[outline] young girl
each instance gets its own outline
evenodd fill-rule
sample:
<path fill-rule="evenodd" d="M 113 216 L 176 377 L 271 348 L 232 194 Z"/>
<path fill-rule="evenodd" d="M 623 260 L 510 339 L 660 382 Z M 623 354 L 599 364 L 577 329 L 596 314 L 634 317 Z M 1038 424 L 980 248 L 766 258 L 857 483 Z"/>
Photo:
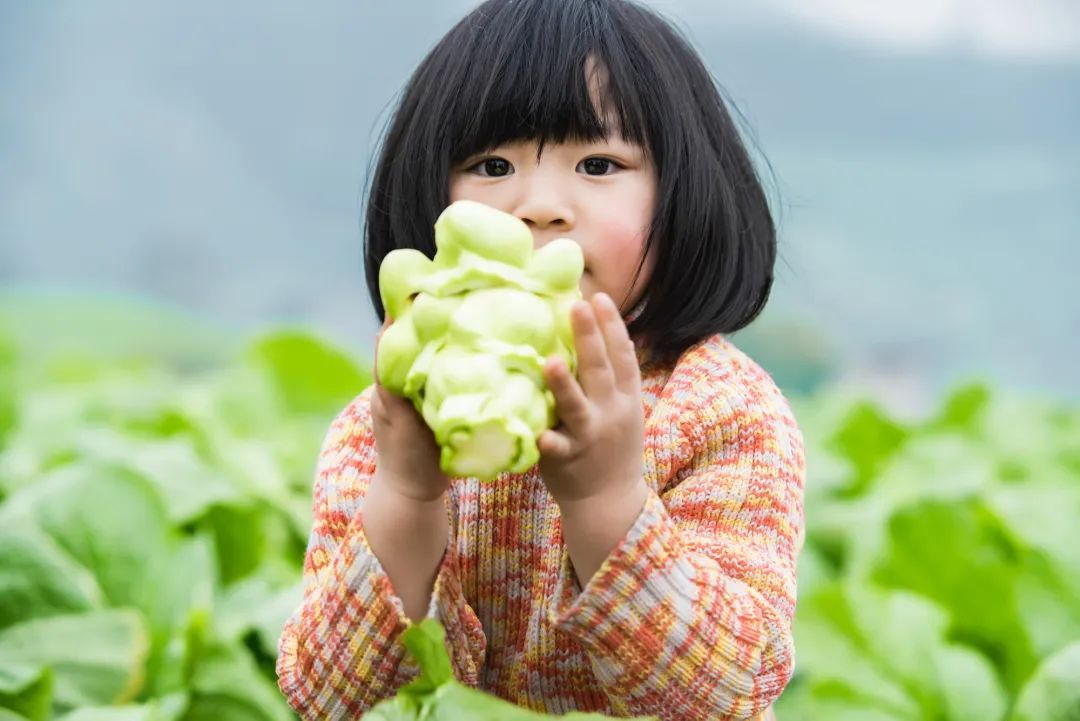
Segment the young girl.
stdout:
<path fill-rule="evenodd" d="M 278 666 L 280 688 L 304 719 L 353 719 L 417 675 L 398 638 L 409 622 L 432 616 L 443 624 L 456 679 L 526 707 L 558 714 L 576 710 L 683 720 L 764 718 L 792 675 L 797 556 L 803 542 L 804 445 L 789 406 L 767 373 L 725 338 L 757 317 L 770 293 L 776 245 L 773 222 L 760 183 L 711 77 L 685 39 L 657 14 L 626 0 L 489 0 L 467 16 L 436 45 L 412 76 L 384 143 L 367 210 L 366 273 L 377 314 L 384 316 L 377 283 L 380 262 L 394 248 L 413 247 L 432 255 L 435 217 L 453 200 L 472 199 L 516 215 L 532 229 L 537 247 L 562 236 L 580 243 L 585 259 L 581 301 L 571 312 L 580 367 L 576 378 L 555 358 L 544 368 L 562 423 L 539 438 L 541 461 L 527 472 L 486 483 L 442 474 L 434 438 L 410 403 L 378 387 L 366 389 L 333 421 L 321 453 L 314 486 L 314 522 L 304 570 L 304 600 L 283 629 Z"/>

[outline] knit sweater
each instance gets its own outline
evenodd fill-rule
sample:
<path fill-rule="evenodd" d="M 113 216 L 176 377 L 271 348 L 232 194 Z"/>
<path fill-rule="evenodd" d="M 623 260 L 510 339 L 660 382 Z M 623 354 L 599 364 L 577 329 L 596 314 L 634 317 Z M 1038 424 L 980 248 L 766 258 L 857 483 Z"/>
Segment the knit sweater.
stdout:
<path fill-rule="evenodd" d="M 794 664 L 792 627 L 796 601 L 796 561 L 804 539 L 803 497 L 805 470 L 803 439 L 788 403 L 768 374 L 723 336 L 715 335 L 689 348 L 675 363 L 641 365 L 645 427 L 644 466 L 649 495 L 641 514 L 582 590 L 563 541 L 559 510 L 536 468 L 488 482 L 453 477 L 448 492 L 450 539 L 438 571 L 427 615 L 441 622 L 457 680 L 534 710 L 560 714 L 576 709 L 618 716 L 654 715 L 664 720 L 763 718 L 792 675 Z M 409 623 L 402 604 L 366 539 L 360 509 L 377 461 L 367 388 L 332 422 L 319 458 L 314 485 L 314 521 L 305 560 L 303 600 L 282 629 L 277 667 L 280 689 L 304 719 L 353 719 L 418 675 L 418 666 L 407 657 L 399 636 Z"/>

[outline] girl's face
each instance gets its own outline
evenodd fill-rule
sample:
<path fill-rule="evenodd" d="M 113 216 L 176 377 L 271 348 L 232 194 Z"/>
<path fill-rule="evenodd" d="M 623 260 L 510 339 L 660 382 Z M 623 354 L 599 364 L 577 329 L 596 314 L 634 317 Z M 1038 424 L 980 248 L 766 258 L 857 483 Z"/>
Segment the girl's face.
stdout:
<path fill-rule="evenodd" d="M 518 217 L 531 228 L 536 249 L 557 238 L 568 237 L 582 246 L 585 266 L 580 288 L 586 300 L 599 291 L 609 294 L 625 316 L 635 306 L 652 271 L 653 260 L 651 251 L 637 283 L 630 287 L 648 232 L 654 209 L 657 180 L 654 168 L 641 147 L 622 141 L 616 127 L 607 140 L 591 143 L 546 144 L 538 160 L 536 140 L 504 145 L 467 159 L 451 171 L 450 202 L 465 199 L 481 202 Z"/>

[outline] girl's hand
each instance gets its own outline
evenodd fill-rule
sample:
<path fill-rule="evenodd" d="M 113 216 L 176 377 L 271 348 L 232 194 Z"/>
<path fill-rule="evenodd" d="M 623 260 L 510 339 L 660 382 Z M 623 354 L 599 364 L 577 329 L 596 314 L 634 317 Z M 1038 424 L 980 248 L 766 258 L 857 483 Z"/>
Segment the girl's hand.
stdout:
<path fill-rule="evenodd" d="M 439 467 L 440 450 L 430 429 L 410 401 L 393 394 L 378 384 L 377 365 L 374 370 L 376 389 L 371 400 L 372 419 L 378 457 L 375 476 L 376 482 L 387 484 L 403 496 L 412 500 L 424 502 L 440 499 L 449 486 L 449 478 Z M 391 322 L 388 317 L 380 330 L 379 337 Z M 376 344 L 376 359 L 378 344 L 378 338 Z"/>
<path fill-rule="evenodd" d="M 641 380 L 634 347 L 617 307 L 608 295 L 597 292 L 589 302 L 578 302 L 572 306 L 571 315 L 578 358 L 580 385 L 560 358 L 550 358 L 545 366 L 545 378 L 555 397 L 560 425 L 543 433 L 538 440 L 541 473 L 550 493 L 561 506 L 602 496 L 614 498 L 642 484 L 643 470 L 644 422 L 641 395 Z"/>

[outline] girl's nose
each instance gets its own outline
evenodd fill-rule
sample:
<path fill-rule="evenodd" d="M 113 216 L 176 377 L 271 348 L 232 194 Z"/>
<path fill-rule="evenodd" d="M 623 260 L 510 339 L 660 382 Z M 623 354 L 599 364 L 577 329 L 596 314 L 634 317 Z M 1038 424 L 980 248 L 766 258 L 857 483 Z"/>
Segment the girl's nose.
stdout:
<path fill-rule="evenodd" d="M 552 229 L 562 232 L 572 228 L 575 220 L 573 211 L 563 193 L 552 187 L 539 187 L 535 184 L 525 192 L 513 213 L 535 231 L 547 229 Z"/>

